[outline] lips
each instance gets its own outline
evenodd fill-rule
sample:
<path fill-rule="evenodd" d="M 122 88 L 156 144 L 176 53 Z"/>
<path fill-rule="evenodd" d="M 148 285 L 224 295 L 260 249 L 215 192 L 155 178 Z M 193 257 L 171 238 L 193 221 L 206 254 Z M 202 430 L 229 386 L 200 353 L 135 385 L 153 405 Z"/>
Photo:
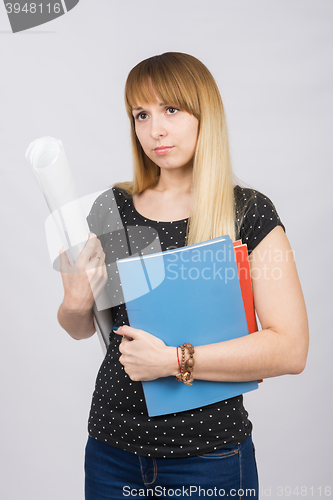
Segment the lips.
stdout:
<path fill-rule="evenodd" d="M 160 147 L 156 147 L 154 150 L 154 152 L 158 155 L 162 155 L 166 154 L 171 151 L 174 147 L 173 146 L 171 147 L 166 146 L 162 146 Z"/>

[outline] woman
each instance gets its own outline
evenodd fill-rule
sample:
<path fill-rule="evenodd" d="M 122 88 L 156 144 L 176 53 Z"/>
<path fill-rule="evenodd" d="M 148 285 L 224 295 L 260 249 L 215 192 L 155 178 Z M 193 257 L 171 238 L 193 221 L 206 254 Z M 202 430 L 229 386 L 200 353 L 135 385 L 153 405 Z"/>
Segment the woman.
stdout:
<path fill-rule="evenodd" d="M 58 314 L 60 324 L 75 339 L 87 338 L 94 334 L 92 308 L 95 297 L 105 285 L 107 278 L 105 262 L 109 265 L 115 259 L 111 254 L 117 237 L 103 228 L 111 203 L 116 203 L 126 232 L 131 227 L 144 226 L 157 232 L 162 250 L 202 242 L 228 233 L 233 240 L 240 238 L 248 245 L 253 276 L 254 301 L 262 330 L 234 340 L 195 347 L 194 384 L 196 379 L 219 381 L 249 381 L 286 374 L 298 374 L 304 369 L 308 346 L 308 328 L 305 306 L 292 253 L 281 222 L 272 203 L 261 193 L 233 185 L 224 112 L 219 91 L 209 70 L 194 57 L 180 53 L 167 53 L 143 61 L 131 70 L 126 83 L 125 100 L 130 120 L 134 161 L 134 180 L 130 183 L 119 184 L 96 200 L 88 219 L 92 233 L 77 263 L 71 269 L 64 253 L 62 259 L 64 298 Z M 110 346 L 98 375 L 89 418 L 89 437 L 86 450 L 86 500 L 143 496 L 149 497 L 188 496 L 232 496 L 237 498 L 258 496 L 258 480 L 251 433 L 252 425 L 243 406 L 242 396 L 181 413 L 148 418 L 141 381 L 176 375 L 184 381 L 174 346 L 167 346 L 151 332 L 146 332 L 129 327 L 125 304 L 119 304 L 112 308 L 114 324 L 118 331 L 110 334 Z M 190 350 L 185 349 L 185 363 L 190 357 Z M 116 258 L 129 255 L 125 249 Z"/>

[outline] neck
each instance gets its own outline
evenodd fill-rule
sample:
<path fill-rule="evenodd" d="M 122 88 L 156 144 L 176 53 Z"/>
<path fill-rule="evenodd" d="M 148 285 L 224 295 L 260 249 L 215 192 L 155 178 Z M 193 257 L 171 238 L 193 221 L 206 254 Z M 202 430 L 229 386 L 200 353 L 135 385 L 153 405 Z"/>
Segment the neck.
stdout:
<path fill-rule="evenodd" d="M 161 169 L 159 180 L 154 188 L 154 190 L 176 194 L 188 193 L 192 191 L 193 181 L 193 166 L 188 167 L 184 167 L 181 169 L 169 170 Z"/>

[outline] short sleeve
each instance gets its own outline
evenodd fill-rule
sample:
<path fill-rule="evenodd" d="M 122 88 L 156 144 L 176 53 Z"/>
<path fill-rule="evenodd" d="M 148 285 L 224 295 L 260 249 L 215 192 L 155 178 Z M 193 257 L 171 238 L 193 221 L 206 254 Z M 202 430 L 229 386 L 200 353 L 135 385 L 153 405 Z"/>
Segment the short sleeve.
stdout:
<path fill-rule="evenodd" d="M 235 193 L 236 219 L 238 235 L 242 242 L 247 244 L 249 255 L 253 250 L 263 239 L 271 231 L 277 226 L 281 226 L 285 232 L 284 224 L 282 223 L 275 207 L 271 200 L 263 194 L 255 190 L 237 186 L 237 193 Z"/>
<path fill-rule="evenodd" d="M 104 244 L 105 236 L 115 231 L 123 230 L 123 223 L 119 211 L 122 207 L 122 200 L 117 190 L 111 188 L 101 193 L 94 202 L 87 217 L 87 221 L 91 232 L 97 235 L 97 236 L 101 241 L 104 248 Z"/>
<path fill-rule="evenodd" d="M 108 279 L 105 288 L 110 300 L 109 305 L 111 308 L 124 302 L 116 260 L 128 257 L 128 248 L 125 228 L 121 218 L 120 211 L 122 207 L 122 202 L 121 197 L 117 191 L 112 188 L 105 191 L 98 196 L 92 206 L 87 221 L 91 232 L 96 234 L 101 243 L 105 256 L 105 262 L 108 275 Z"/>
<path fill-rule="evenodd" d="M 105 230 L 105 224 L 110 212 L 112 213 L 113 208 L 115 205 L 115 199 L 113 189 L 109 189 L 101 193 L 96 199 L 93 204 L 87 217 L 87 221 L 91 232 L 95 233 L 98 237 L 103 234 L 103 230 Z"/>
<path fill-rule="evenodd" d="M 99 202 L 101 198 L 101 196 L 99 196 L 94 202 L 89 213 L 87 217 L 87 220 L 90 231 L 91 232 L 97 235 L 101 233 L 100 229 L 101 225 L 100 222 L 101 214 L 99 208 Z"/>

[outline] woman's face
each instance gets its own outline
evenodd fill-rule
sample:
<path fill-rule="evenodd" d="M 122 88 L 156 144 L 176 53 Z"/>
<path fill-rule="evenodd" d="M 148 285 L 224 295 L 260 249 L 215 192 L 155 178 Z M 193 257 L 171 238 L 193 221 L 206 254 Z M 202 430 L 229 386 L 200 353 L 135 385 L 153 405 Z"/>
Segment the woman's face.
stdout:
<path fill-rule="evenodd" d="M 170 170 L 175 169 L 192 167 L 198 134 L 198 128 L 199 124 L 198 119 L 186 112 L 158 101 L 157 103 L 151 104 L 143 104 L 137 103 L 132 111 L 134 119 L 136 135 L 146 155 L 156 164 L 161 168 Z"/>

